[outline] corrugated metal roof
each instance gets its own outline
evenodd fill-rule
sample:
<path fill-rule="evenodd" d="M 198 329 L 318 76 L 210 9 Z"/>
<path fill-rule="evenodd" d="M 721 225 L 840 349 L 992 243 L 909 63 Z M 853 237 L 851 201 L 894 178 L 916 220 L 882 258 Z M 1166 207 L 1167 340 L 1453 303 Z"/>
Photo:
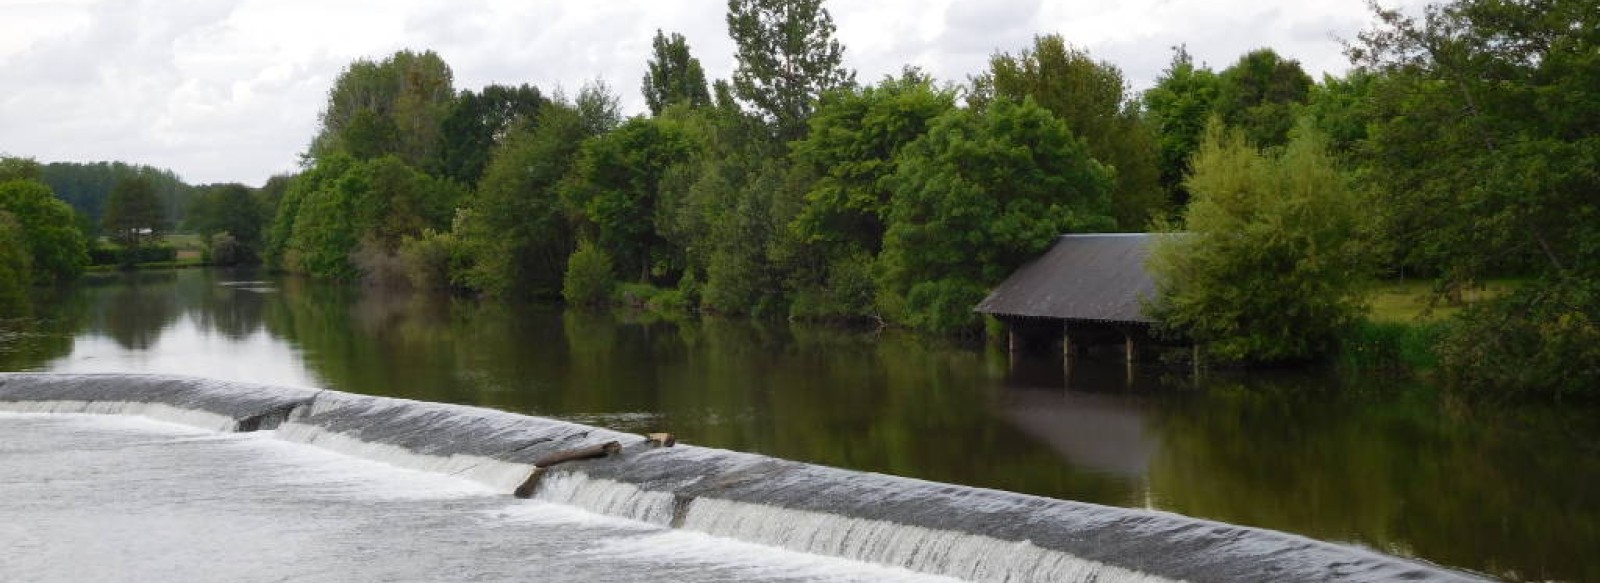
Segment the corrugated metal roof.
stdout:
<path fill-rule="evenodd" d="M 1023 266 L 997 287 L 974 310 L 991 315 L 1139 323 L 1155 323 L 1143 314 L 1142 301 L 1153 297 L 1156 283 L 1144 265 L 1157 235 L 1137 233 L 1133 234 L 1102 234 L 1064 235 L 1042 256 Z"/>

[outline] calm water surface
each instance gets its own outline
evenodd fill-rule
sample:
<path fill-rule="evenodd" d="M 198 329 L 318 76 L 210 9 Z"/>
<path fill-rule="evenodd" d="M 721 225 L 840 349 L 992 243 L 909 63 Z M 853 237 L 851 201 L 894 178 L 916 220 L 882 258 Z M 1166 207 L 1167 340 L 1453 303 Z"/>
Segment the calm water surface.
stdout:
<path fill-rule="evenodd" d="M 1069 371 L 1057 357 L 1012 362 L 1002 350 L 951 346 L 906 335 L 708 319 L 686 321 L 496 305 L 411 294 L 382 294 L 247 273 L 188 271 L 99 276 L 47 300 L 35 319 L 0 324 L 0 370 L 84 372 L 166 372 L 486 406 L 639 432 L 672 431 L 688 442 L 843 467 L 1122 506 L 1146 507 L 1358 544 L 1515 580 L 1600 581 L 1600 416 L 1592 409 L 1469 403 L 1389 381 L 1306 374 L 1188 377 L 1180 372 L 1141 368 L 1130 377 L 1115 357 L 1074 361 Z"/>

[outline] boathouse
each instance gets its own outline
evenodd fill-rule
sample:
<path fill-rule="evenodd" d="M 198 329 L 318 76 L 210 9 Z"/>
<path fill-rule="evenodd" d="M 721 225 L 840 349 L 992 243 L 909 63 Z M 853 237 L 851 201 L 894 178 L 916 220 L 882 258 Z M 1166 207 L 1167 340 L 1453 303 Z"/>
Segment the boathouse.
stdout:
<path fill-rule="evenodd" d="M 1060 236 L 1046 253 L 1021 267 L 976 306 L 975 311 L 996 317 L 1008 327 L 1012 350 L 1036 349 L 1060 342 L 1064 353 L 1075 354 L 1097 345 L 1122 344 L 1130 361 L 1136 357 L 1138 346 L 1152 341 L 1151 331 L 1155 321 L 1145 313 L 1145 304 L 1154 296 L 1156 284 L 1145 264 L 1157 235 L 1145 233 L 1122 234 L 1076 234 Z"/>

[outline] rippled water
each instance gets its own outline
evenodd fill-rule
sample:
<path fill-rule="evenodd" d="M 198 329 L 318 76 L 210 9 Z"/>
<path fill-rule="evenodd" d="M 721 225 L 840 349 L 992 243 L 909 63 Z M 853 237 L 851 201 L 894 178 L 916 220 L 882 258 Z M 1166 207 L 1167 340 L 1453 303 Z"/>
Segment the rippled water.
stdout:
<path fill-rule="evenodd" d="M 480 405 L 632 431 L 672 430 L 687 442 L 838 466 L 1120 506 L 1147 507 L 1352 543 L 1515 579 L 1600 581 L 1600 448 L 1594 411 L 1465 403 L 1390 382 L 1305 375 L 1188 378 L 1180 372 L 1141 368 L 1130 380 L 1119 363 L 1075 362 L 1069 375 L 1058 358 L 1011 363 L 1002 351 L 947 346 L 909 336 L 716 320 L 680 321 L 504 306 L 410 295 L 378 294 L 247 274 L 186 271 L 106 277 L 50 299 L 37 321 L 7 324 L 0 336 L 0 368 L 14 370 L 168 372 Z"/>

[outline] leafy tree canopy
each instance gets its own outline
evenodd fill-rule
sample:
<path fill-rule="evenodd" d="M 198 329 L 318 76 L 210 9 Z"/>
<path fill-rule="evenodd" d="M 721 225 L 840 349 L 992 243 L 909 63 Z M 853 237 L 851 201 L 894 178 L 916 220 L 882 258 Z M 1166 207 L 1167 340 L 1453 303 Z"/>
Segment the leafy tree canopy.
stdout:
<path fill-rule="evenodd" d="M 908 321 L 942 333 L 972 328 L 977 321 L 970 311 L 986 290 L 1043 250 L 1062 233 L 1103 231 L 1112 227 L 1110 195 L 1113 174 L 1090 156 L 1087 146 L 1058 119 L 1030 99 L 1020 104 L 1001 98 L 980 111 L 956 109 L 937 118 L 926 136 L 904 149 L 893 181 L 894 189 L 882 256 L 883 291 L 904 299 Z"/>
<path fill-rule="evenodd" d="M 652 115 L 659 115 L 670 105 L 682 103 L 690 107 L 703 107 L 711 105 L 711 98 L 703 69 L 699 60 L 691 55 L 686 39 L 679 32 L 668 36 L 658 29 L 652 43 L 652 58 L 647 64 L 647 70 L 642 83 L 642 90 L 648 107 Z"/>
<path fill-rule="evenodd" d="M 113 240 L 126 248 L 136 248 L 156 242 L 165 234 L 169 225 L 152 181 L 142 176 L 132 176 L 119 182 L 112 191 L 108 201 L 103 226 Z"/>
<path fill-rule="evenodd" d="M 1164 328 L 1201 344 L 1212 357 L 1227 362 L 1267 363 L 1316 359 L 1331 353 L 1341 332 L 1361 315 L 1361 293 L 1370 261 L 1366 241 L 1368 212 L 1321 137 L 1308 122 L 1302 122 L 1281 154 L 1266 154 L 1250 144 L 1241 129 L 1227 129 L 1215 121 L 1208 127 L 1186 184 L 1193 197 L 1183 216 L 1182 233 L 1160 239 L 1150 262 L 1159 290 L 1152 310 Z"/>
<path fill-rule="evenodd" d="M 729 0 L 726 20 L 729 34 L 736 44 L 736 66 L 731 87 L 740 99 L 750 104 L 773 125 L 780 143 L 803 137 L 814 103 L 825 91 L 854 83 L 854 72 L 843 67 L 844 48 L 834 37 L 835 27 L 832 17 L 819 0 Z"/>
<path fill-rule="evenodd" d="M 15 226 L 14 236 L 20 237 L 28 255 L 26 273 L 13 260 L 13 276 L 20 277 L 25 273 L 32 275 L 24 284 L 44 284 L 70 280 L 81 274 L 88 261 L 87 240 L 77 223 L 77 218 L 70 206 L 55 197 L 48 186 L 35 180 L 0 180 L 0 213 L 8 216 Z"/>

